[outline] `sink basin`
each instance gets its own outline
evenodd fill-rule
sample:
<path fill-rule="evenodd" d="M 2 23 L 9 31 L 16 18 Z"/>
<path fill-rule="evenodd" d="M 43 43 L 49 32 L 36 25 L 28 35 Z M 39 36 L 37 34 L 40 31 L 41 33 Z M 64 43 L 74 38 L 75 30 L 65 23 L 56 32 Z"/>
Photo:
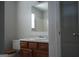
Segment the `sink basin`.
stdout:
<path fill-rule="evenodd" d="M 36 37 L 35 39 L 47 40 L 47 38 L 40 38 Z"/>

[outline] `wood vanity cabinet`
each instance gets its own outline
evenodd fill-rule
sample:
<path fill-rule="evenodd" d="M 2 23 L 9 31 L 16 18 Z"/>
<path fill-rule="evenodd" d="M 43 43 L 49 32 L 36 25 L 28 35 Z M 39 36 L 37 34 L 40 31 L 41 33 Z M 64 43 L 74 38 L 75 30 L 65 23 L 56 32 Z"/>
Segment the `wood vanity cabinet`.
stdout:
<path fill-rule="evenodd" d="M 21 49 L 20 50 L 20 56 L 23 57 L 31 57 L 32 55 L 32 50 L 31 49 L 27 49 L 23 48 Z"/>
<path fill-rule="evenodd" d="M 33 50 L 33 56 L 36 57 L 47 57 L 48 55 L 48 51 L 44 50 Z"/>
<path fill-rule="evenodd" d="M 28 48 L 31 49 L 37 49 L 37 43 L 35 42 L 28 42 Z"/>
<path fill-rule="evenodd" d="M 40 42 L 36 42 L 24 41 L 20 41 L 20 56 L 25 57 L 48 57 L 48 43 Z"/>
<path fill-rule="evenodd" d="M 46 43 L 39 43 L 38 45 L 38 49 L 47 50 L 48 52 L 48 44 Z"/>
<path fill-rule="evenodd" d="M 21 41 L 20 44 L 20 48 L 27 48 L 28 45 L 26 44 L 29 43 L 25 41 Z"/>

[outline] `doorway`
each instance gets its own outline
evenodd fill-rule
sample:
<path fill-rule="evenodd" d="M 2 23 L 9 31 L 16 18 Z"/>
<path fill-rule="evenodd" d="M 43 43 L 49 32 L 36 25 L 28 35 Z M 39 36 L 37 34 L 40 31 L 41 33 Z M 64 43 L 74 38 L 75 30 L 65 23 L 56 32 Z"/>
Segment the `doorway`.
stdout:
<path fill-rule="evenodd" d="M 64 57 L 79 57 L 79 37 L 78 33 L 79 35 L 78 30 L 79 32 L 78 28 L 78 26 L 79 28 L 78 23 L 79 25 L 78 20 L 79 22 L 78 17 L 78 2 L 70 1 L 72 2 L 68 1 L 63 1 L 65 2 L 60 2 L 60 9 L 61 17 L 60 15 L 61 29 L 61 55 Z"/>

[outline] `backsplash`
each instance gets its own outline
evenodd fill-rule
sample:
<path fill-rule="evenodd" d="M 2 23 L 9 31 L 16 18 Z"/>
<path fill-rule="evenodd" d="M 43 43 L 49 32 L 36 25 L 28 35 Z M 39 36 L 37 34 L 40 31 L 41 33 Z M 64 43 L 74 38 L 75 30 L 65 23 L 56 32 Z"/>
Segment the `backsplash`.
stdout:
<path fill-rule="evenodd" d="M 31 37 L 34 38 L 36 37 L 41 38 L 48 38 L 48 33 L 46 32 L 32 32 Z"/>

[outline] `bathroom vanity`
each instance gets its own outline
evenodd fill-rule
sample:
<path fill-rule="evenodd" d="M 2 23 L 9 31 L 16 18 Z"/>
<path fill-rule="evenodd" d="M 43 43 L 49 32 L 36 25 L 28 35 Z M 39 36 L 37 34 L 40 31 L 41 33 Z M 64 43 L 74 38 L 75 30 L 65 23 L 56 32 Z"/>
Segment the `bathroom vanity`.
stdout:
<path fill-rule="evenodd" d="M 38 40 L 32 39 L 20 39 L 20 54 L 19 52 L 20 56 L 25 57 L 48 57 L 48 40 L 43 40 L 39 39 L 41 40 L 36 39 Z"/>

